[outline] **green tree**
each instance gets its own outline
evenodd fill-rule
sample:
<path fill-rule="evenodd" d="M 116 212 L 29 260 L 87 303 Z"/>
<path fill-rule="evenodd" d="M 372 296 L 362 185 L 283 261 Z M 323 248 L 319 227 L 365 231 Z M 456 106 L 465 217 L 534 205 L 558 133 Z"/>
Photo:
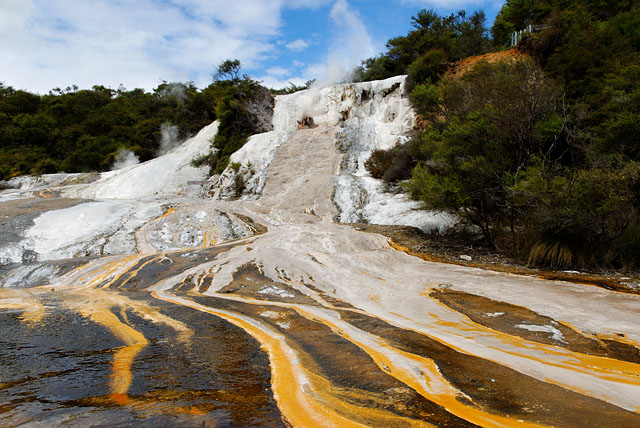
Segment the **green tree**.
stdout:
<path fill-rule="evenodd" d="M 625 252 L 625 243 L 622 239 L 626 232 L 637 226 L 640 203 L 640 163 L 619 158 L 615 162 L 604 167 L 563 169 L 554 171 L 541 164 L 531 165 L 510 187 L 511 199 L 525 211 L 534 236 L 528 258 L 530 264 L 563 267 L 582 267 L 600 265 L 622 265 L 629 262 L 637 263 L 639 254 L 634 254 L 635 260 L 629 260 Z"/>
<path fill-rule="evenodd" d="M 363 61 L 360 74 L 363 81 L 380 79 L 407 73 L 411 76 L 411 82 L 423 83 L 428 79 L 434 82 L 440 77 L 450 62 L 459 60 L 471 55 L 484 53 L 488 50 L 490 45 L 485 24 L 486 18 L 483 12 L 474 12 L 470 17 L 463 11 L 447 16 L 440 16 L 433 10 L 420 10 L 412 20 L 413 30 L 406 35 L 390 39 L 387 44 L 387 53 L 375 58 L 371 58 Z"/>
<path fill-rule="evenodd" d="M 491 30 L 494 45 L 499 46 L 503 46 L 508 43 L 511 32 L 518 30 L 522 30 L 527 26 L 531 24 L 543 24 L 553 9 L 553 0 L 507 0 L 501 9 L 495 20 Z"/>
<path fill-rule="evenodd" d="M 217 68 L 217 70 L 214 76 L 214 80 L 230 80 L 236 82 L 240 80 L 240 74 L 241 64 L 239 60 L 235 59 L 233 60 L 226 60 L 221 63 Z"/>
<path fill-rule="evenodd" d="M 239 79 L 241 65 L 238 60 L 226 60 L 219 66 L 213 83 L 206 88 L 203 92 L 215 100 L 215 113 L 219 122 L 218 131 L 212 142 L 212 152 L 193 160 L 195 166 L 209 165 L 211 174 L 221 174 L 228 164 L 230 156 L 245 144 L 249 136 L 258 132 L 263 132 L 267 129 L 261 129 L 254 110 L 251 106 L 260 105 L 264 108 L 272 108 L 272 98 L 269 91 L 257 82 L 244 75 Z"/>
<path fill-rule="evenodd" d="M 555 83 L 545 78 L 539 68 L 530 59 L 513 63 L 481 63 L 471 72 L 459 79 L 444 79 L 436 86 L 417 86 L 411 95 L 416 107 L 434 123 L 421 135 L 412 149 L 414 157 L 420 161 L 407 188 L 414 197 L 424 201 L 430 207 L 454 211 L 478 227 L 492 246 L 497 234 L 505 224 L 514 229 L 518 211 L 508 198 L 508 187 L 512 178 L 520 173 L 535 159 L 540 158 L 547 162 L 561 161 L 571 150 L 567 121 L 567 113 L 562 106 L 562 93 Z"/>
<path fill-rule="evenodd" d="M 156 156 L 160 138 L 160 126 L 167 121 L 179 127 L 180 138 L 184 139 L 215 119 L 215 100 L 197 89 L 191 82 L 186 84 L 163 82 L 152 94 L 140 89 L 129 91 L 122 87 L 117 90 L 98 85 L 88 90 L 81 90 L 76 86 L 63 89 L 57 88 L 42 96 L 0 85 L 0 179 L 26 174 L 65 171 L 81 171 L 110 169 L 114 153 L 119 146 L 133 151 L 144 161 Z"/>

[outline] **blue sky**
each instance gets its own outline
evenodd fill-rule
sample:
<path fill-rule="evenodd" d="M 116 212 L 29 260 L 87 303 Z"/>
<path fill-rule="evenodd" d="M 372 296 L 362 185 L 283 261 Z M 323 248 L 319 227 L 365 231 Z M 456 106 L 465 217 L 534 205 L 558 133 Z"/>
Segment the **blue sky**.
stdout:
<path fill-rule="evenodd" d="M 243 64 L 243 72 L 271 87 L 281 87 L 289 82 L 301 84 L 313 77 L 328 84 L 364 59 L 383 52 L 387 39 L 408 33 L 412 16 L 422 8 L 432 8 L 444 15 L 464 8 L 468 12 L 483 9 L 491 23 L 505 0 L 232 0 L 0 0 L 0 81 L 17 88 L 45 94 L 52 88 L 75 85 L 85 89 L 100 84 L 117 89 L 121 84 L 129 90 L 138 87 L 151 90 L 163 81 L 194 81 L 199 88 L 209 84 L 216 65 L 226 59 L 238 58 Z"/>

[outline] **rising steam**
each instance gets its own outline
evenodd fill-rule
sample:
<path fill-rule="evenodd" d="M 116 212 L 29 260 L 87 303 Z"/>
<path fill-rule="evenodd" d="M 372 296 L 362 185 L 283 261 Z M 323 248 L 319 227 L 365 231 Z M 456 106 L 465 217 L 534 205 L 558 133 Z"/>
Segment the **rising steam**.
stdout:
<path fill-rule="evenodd" d="M 179 128 L 176 126 L 169 123 L 163 123 L 160 130 L 161 132 L 161 139 L 160 144 L 157 155 L 159 156 L 164 154 L 179 146 L 181 142 L 179 138 Z"/>
<path fill-rule="evenodd" d="M 350 81 L 356 68 L 364 58 L 373 57 L 376 53 L 373 42 L 357 12 L 350 7 L 346 0 L 337 0 L 332 9 L 330 15 L 332 23 L 332 33 L 333 39 L 327 57 L 327 63 L 324 76 L 316 81 L 313 86 L 320 87 Z"/>
<path fill-rule="evenodd" d="M 171 82 L 173 83 L 168 83 L 159 91 L 159 95 L 164 98 L 175 97 L 179 104 L 183 104 L 187 99 L 187 90 L 186 86 L 182 83 L 176 82 Z"/>
<path fill-rule="evenodd" d="M 111 170 L 116 170 L 124 168 L 135 165 L 139 163 L 139 159 L 132 151 L 121 148 L 117 154 L 115 158 L 114 163 Z"/>

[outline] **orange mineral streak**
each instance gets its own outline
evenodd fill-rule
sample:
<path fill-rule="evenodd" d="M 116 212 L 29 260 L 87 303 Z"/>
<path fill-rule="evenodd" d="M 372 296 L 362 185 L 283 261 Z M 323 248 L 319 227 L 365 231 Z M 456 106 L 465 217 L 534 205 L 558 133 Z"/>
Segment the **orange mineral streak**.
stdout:
<path fill-rule="evenodd" d="M 376 348 L 351 334 L 330 316 L 306 310 L 304 306 L 270 301 L 264 301 L 248 298 L 224 295 L 216 295 L 217 297 L 260 305 L 266 304 L 293 309 L 306 319 L 324 324 L 333 331 L 360 348 L 367 353 L 382 370 L 413 389 L 427 399 L 443 407 L 449 412 L 472 423 L 486 427 L 519 427 L 536 428 L 545 426 L 532 423 L 516 421 L 510 418 L 486 412 L 478 408 L 466 405 L 456 399 L 463 394 L 446 380 L 439 371 L 437 365 L 432 360 L 394 348 L 380 338 L 350 326 L 364 337 L 374 337 Z M 405 364 L 408 360 L 414 362 L 420 366 L 421 372 L 417 373 Z"/>
<path fill-rule="evenodd" d="M 205 231 L 203 235 L 203 248 L 214 247 L 216 244 L 215 237 L 214 233 L 212 233 Z M 211 239 L 209 239 L 211 234 Z"/>
<path fill-rule="evenodd" d="M 447 346 L 461 353 L 478 356 L 461 347 L 433 334 L 428 334 L 424 331 L 441 331 L 467 341 L 474 337 L 490 336 L 497 339 L 504 344 L 504 348 L 491 347 L 495 357 L 481 356 L 487 360 L 508 367 L 517 371 L 521 371 L 519 366 L 499 356 L 510 356 L 535 362 L 546 366 L 574 372 L 580 375 L 585 375 L 611 382 L 636 386 L 640 386 L 640 365 L 624 361 L 574 352 L 560 347 L 530 341 L 485 327 L 472 321 L 467 317 L 456 312 L 466 319 L 463 323 L 445 321 L 432 314 L 433 324 L 417 323 L 425 327 L 423 331 L 407 328 L 407 330 L 422 334 Z M 617 401 L 600 392 L 589 391 L 576 385 L 564 382 L 547 377 L 541 380 L 593 398 L 604 400 L 618 406 Z M 390 313 L 394 316 L 411 321 L 407 318 L 396 313 Z M 437 301 L 447 310 L 451 309 Z M 533 352 L 537 353 L 541 357 L 536 357 Z"/>
<path fill-rule="evenodd" d="M 135 357 L 140 353 L 147 343 L 147 342 L 125 346 L 114 353 L 113 362 L 111 384 L 110 382 L 111 397 L 115 402 L 121 405 L 130 404 L 130 399 L 127 393 L 132 382 L 133 376 L 131 369 Z"/>
<path fill-rule="evenodd" d="M 373 278 L 378 280 L 382 282 L 386 282 L 386 280 L 385 279 L 374 275 L 366 271 L 362 270 L 361 273 L 365 275 Z"/>
<path fill-rule="evenodd" d="M 38 301 L 34 299 L 33 303 L 30 307 L 26 308 L 20 317 L 20 320 L 32 326 L 41 323 L 46 313 L 44 306 Z"/>
<path fill-rule="evenodd" d="M 64 277 L 67 277 L 73 275 L 86 269 L 90 266 L 92 262 L 90 261 L 85 264 L 77 267 L 71 270 L 64 275 Z"/>
<path fill-rule="evenodd" d="M 45 199 L 51 198 L 56 196 L 54 192 L 50 189 L 43 189 L 38 192 L 38 196 Z"/>
<path fill-rule="evenodd" d="M 364 393 L 352 390 L 346 390 L 340 395 L 336 394 L 335 389 L 327 379 L 317 375 L 311 374 L 313 383 L 316 387 L 315 390 L 316 396 L 320 398 L 323 402 L 330 404 L 333 408 L 338 409 L 341 414 L 346 415 L 353 419 L 366 419 L 366 423 L 374 426 L 387 427 L 394 427 L 398 426 L 407 427 L 431 428 L 435 426 L 424 421 L 399 416 L 384 410 L 372 408 L 364 408 L 360 406 L 349 403 L 349 398 L 357 399 L 361 402 L 371 401 L 373 399 Z"/>
<path fill-rule="evenodd" d="M 202 240 L 202 248 L 213 247 L 217 246 L 216 245 L 216 241 L 214 232 L 209 232 L 205 231 Z"/>
<path fill-rule="evenodd" d="M 629 338 L 625 336 L 621 336 L 617 334 L 597 334 L 595 337 L 600 340 L 605 340 L 614 341 L 630 345 L 640 350 L 640 344 L 636 341 Z M 566 325 L 566 323 L 562 323 Z"/>
<path fill-rule="evenodd" d="M 447 332 L 454 330 L 461 333 L 454 333 L 464 338 L 488 336 L 496 338 L 506 345 L 511 349 L 521 350 L 523 352 L 511 351 L 502 351 L 512 355 L 530 359 L 549 366 L 558 367 L 598 377 L 605 380 L 634 385 L 640 385 L 640 365 L 610 358 L 583 354 L 560 347 L 531 341 L 486 327 L 473 321 L 465 315 L 455 312 L 465 320 L 461 323 L 446 321 L 432 315 L 436 325 L 445 327 Z M 437 338 L 428 336 L 462 353 L 470 354 L 463 349 L 457 348 Z M 544 359 L 531 356 L 533 350 L 544 353 Z M 438 301 L 438 304 L 447 310 L 452 310 L 447 306 Z M 553 360 L 548 356 L 558 357 Z M 398 314 L 392 315 L 402 317 Z M 560 385 L 565 387 L 569 385 Z"/>
<path fill-rule="evenodd" d="M 133 379 L 132 367 L 135 357 L 147 346 L 148 341 L 143 334 L 129 325 L 127 311 L 131 311 L 140 316 L 157 324 L 164 324 L 172 328 L 178 333 L 177 340 L 181 343 L 188 344 L 194 333 L 192 329 L 180 321 L 171 318 L 142 302 L 132 300 L 121 294 L 99 289 L 88 289 L 84 290 L 72 290 L 68 293 L 63 293 L 63 301 L 68 308 L 75 311 L 94 322 L 105 327 L 117 338 L 124 343 L 123 347 L 118 348 L 113 355 L 112 370 L 110 377 L 110 393 L 107 399 L 119 405 L 140 409 L 156 406 L 156 400 L 141 400 L 132 398 L 127 394 Z M 171 407 L 172 412 L 199 415 L 207 413 L 194 407 L 176 408 Z M 119 309 L 120 317 L 116 316 L 114 312 Z"/>
<path fill-rule="evenodd" d="M 126 273 L 130 274 L 126 281 L 122 285 L 126 284 L 130 280 L 136 276 L 144 267 L 151 263 L 161 260 L 166 257 L 164 255 L 160 255 L 147 261 L 142 264 L 136 269 L 132 271 L 128 270 L 128 269 L 124 272 L 123 272 L 114 279 L 101 288 L 106 288 L 108 287 L 120 278 Z"/>
<path fill-rule="evenodd" d="M 343 337 L 362 349 L 369 355 L 380 368 L 392 376 L 410 387 L 429 400 L 444 407 L 450 413 L 470 422 L 487 428 L 492 427 L 543 427 L 543 425 L 521 421 L 515 421 L 510 418 L 485 412 L 477 408 L 463 404 L 457 398 L 463 394 L 449 383 L 440 373 L 437 366 L 433 360 L 399 350 L 389 345 L 382 338 L 377 338 L 378 350 L 349 334 L 349 332 L 327 318 L 319 319 L 313 314 L 307 312 L 300 308 L 295 308 L 299 314 L 308 319 L 321 322 Z M 419 375 L 409 370 L 407 366 L 402 364 L 402 360 L 408 360 L 418 363 L 422 371 Z"/>
<path fill-rule="evenodd" d="M 158 217 L 152 220 L 151 222 L 155 222 L 159 220 L 167 217 L 173 213 L 175 212 L 175 208 L 171 207 L 165 213 Z"/>
<path fill-rule="evenodd" d="M 272 384 L 273 392 L 279 407 L 289 423 L 295 427 L 362 427 L 366 426 L 339 415 L 319 400 L 312 398 L 316 393 L 311 383 L 313 374 L 306 371 L 297 358 L 295 353 L 286 343 L 285 339 L 275 331 L 259 322 L 229 311 L 210 308 L 187 300 L 171 296 L 163 292 L 153 292 L 152 295 L 158 299 L 185 306 L 217 316 L 244 330 L 260 342 L 262 346 L 268 354 L 271 364 Z"/>

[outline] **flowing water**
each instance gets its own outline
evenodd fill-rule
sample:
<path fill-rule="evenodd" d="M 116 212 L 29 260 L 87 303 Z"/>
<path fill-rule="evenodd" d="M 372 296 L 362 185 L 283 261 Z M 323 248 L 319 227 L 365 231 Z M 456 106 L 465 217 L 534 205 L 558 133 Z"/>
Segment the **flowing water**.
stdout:
<path fill-rule="evenodd" d="M 360 152 L 344 148 L 345 136 L 357 133 L 360 142 L 385 133 L 383 126 L 405 120 L 397 103 L 406 101 L 392 82 L 344 86 L 316 94 L 298 94 L 277 99 L 274 131 L 253 139 L 238 157 L 242 158 L 248 186 L 241 200 L 223 200 L 233 177 L 220 177 L 214 199 L 204 199 L 182 182 L 203 178 L 184 161 L 204 147 L 215 131 L 214 125 L 169 157 L 97 179 L 59 177 L 6 194 L 0 205 L 0 254 L 5 264 L 0 273 L 0 414 L 3 426 L 247 426 L 510 427 L 514 426 L 611 427 L 640 426 L 640 296 L 605 290 L 594 286 L 557 282 L 424 261 L 396 250 L 384 236 L 362 232 L 334 221 L 347 212 L 365 216 L 381 198 L 362 170 Z M 294 129 L 296 116 L 313 116 L 317 129 Z M 390 194 L 396 218 L 415 218 L 416 213 L 398 215 L 396 208 L 412 206 Z M 323 105 L 325 97 L 343 107 Z M 350 205 L 338 202 L 349 195 Z"/>

